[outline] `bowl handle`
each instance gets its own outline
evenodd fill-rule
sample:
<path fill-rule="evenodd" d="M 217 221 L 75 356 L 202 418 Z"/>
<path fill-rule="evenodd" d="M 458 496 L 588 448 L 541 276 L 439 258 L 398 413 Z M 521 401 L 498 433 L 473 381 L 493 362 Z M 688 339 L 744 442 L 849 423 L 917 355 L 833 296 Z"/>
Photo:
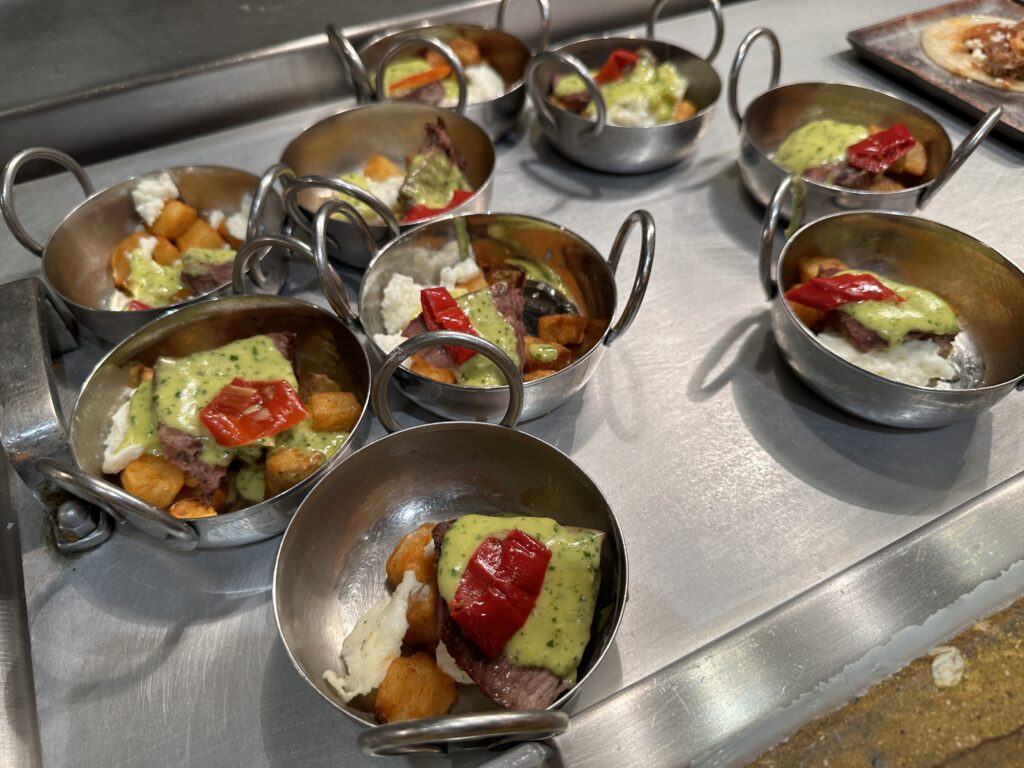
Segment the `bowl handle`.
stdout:
<path fill-rule="evenodd" d="M 945 169 L 928 184 L 921 192 L 918 199 L 918 207 L 923 209 L 932 198 L 952 177 L 999 122 L 1003 112 L 1003 105 L 995 107 L 986 114 L 964 138 L 954 151 Z"/>
<path fill-rule="evenodd" d="M 787 174 L 779 183 L 765 211 L 760 237 L 759 252 L 759 276 L 762 287 L 768 300 L 773 299 L 778 291 L 776 279 L 772 274 L 774 243 L 783 202 L 793 183 L 794 177 Z"/>
<path fill-rule="evenodd" d="M 771 73 L 768 90 L 777 86 L 780 77 L 781 61 L 781 48 L 777 37 L 773 31 L 765 27 L 755 27 L 744 38 L 738 47 L 730 68 L 728 88 L 728 104 L 729 112 L 738 127 L 742 125 L 743 117 L 738 105 L 738 99 L 737 95 L 739 76 L 750 47 L 759 37 L 764 37 L 769 45 L 771 56 Z"/>
<path fill-rule="evenodd" d="M 294 172 L 281 162 L 273 165 L 261 176 L 251 202 L 246 231 L 246 241 L 250 241 L 266 233 L 264 222 L 267 204 L 271 198 L 275 184 L 279 184 L 283 193 L 287 188 L 288 183 L 295 178 Z M 263 270 L 263 259 L 272 249 L 266 248 L 251 261 L 250 273 L 256 285 L 262 288 L 266 287 L 270 279 Z M 282 286 L 286 278 L 286 274 L 277 276 Z"/>
<path fill-rule="evenodd" d="M 551 25 L 550 6 L 548 0 L 536 0 L 540 14 L 541 26 L 541 33 L 540 44 L 537 50 L 532 53 L 537 53 L 546 51 L 550 43 L 551 29 Z M 501 0 L 497 11 L 496 26 L 499 31 L 504 31 L 505 16 L 508 0 Z"/>
<path fill-rule="evenodd" d="M 328 189 L 354 198 L 371 208 L 383 219 L 390 233 L 391 238 L 397 238 L 400 233 L 400 224 L 391 209 L 376 196 L 352 183 L 336 177 L 314 175 L 301 177 L 289 183 L 285 196 L 285 206 L 291 218 L 305 231 L 310 235 L 314 234 L 313 225 L 308 216 L 302 209 L 298 200 L 298 194 L 307 189 Z"/>
<path fill-rule="evenodd" d="M 424 46 L 434 49 L 445 59 L 455 75 L 458 85 L 458 101 L 454 111 L 460 115 L 464 115 L 468 104 L 468 83 L 466 73 L 460 60 L 450 47 L 435 37 L 429 36 L 403 36 L 397 40 L 382 56 L 378 63 L 375 84 L 377 101 L 388 101 L 385 83 L 385 75 L 387 67 L 395 56 L 402 50 L 414 46 Z"/>
<path fill-rule="evenodd" d="M 599 87 L 583 63 L 573 55 L 562 51 L 548 51 L 532 57 L 527 67 L 525 78 L 528 83 L 532 82 L 534 70 L 545 61 L 553 61 L 571 68 L 582 80 L 590 95 L 596 111 L 596 117 L 594 125 L 581 133 L 579 138 L 595 138 L 603 132 L 607 121 L 607 108 Z M 553 130 L 557 130 L 557 124 L 550 111 L 555 108 L 548 102 L 547 94 L 538 94 L 534 100 L 538 115 Z"/>
<path fill-rule="evenodd" d="M 494 747 L 514 743 L 544 740 L 564 733 L 569 727 L 569 716 L 563 712 L 551 710 L 521 710 L 504 712 L 450 715 L 370 727 L 358 735 L 359 748 L 366 754 L 373 756 L 389 756 L 422 753 L 447 753 L 462 748 Z"/>
<path fill-rule="evenodd" d="M 14 184 L 19 170 L 26 162 L 43 159 L 56 163 L 72 173 L 78 181 L 87 197 L 92 195 L 95 191 L 91 180 L 87 173 L 71 156 L 54 149 L 43 147 L 34 147 L 23 150 L 12 157 L 5 166 L 0 184 L 0 211 L 14 237 L 27 249 L 41 258 L 45 247 L 34 239 L 22 225 L 16 213 L 14 198 Z"/>
<path fill-rule="evenodd" d="M 442 330 L 420 334 L 405 341 L 388 354 L 372 382 L 371 393 L 372 407 L 378 419 L 389 433 L 399 431 L 401 427 L 396 420 L 387 401 L 388 384 L 401 363 L 412 354 L 425 348 L 446 345 L 465 347 L 483 355 L 497 365 L 509 385 L 509 405 L 500 423 L 504 426 L 514 428 L 520 419 L 524 396 L 524 387 L 520 369 L 504 351 L 489 341 L 478 336 L 461 332 Z"/>
<path fill-rule="evenodd" d="M 724 36 L 724 19 L 720 0 L 704 0 L 705 4 L 712 15 L 714 23 L 714 40 L 710 51 L 704 60 L 709 63 L 713 61 L 720 50 Z M 648 17 L 646 34 L 649 39 L 655 39 L 655 23 L 669 0 L 655 0 Z"/>
<path fill-rule="evenodd" d="M 652 272 L 655 249 L 655 223 L 652 215 L 646 210 L 640 209 L 628 214 L 616 235 L 608 261 L 613 274 L 615 273 L 623 250 L 629 235 L 634 225 L 639 222 L 641 227 L 641 241 L 640 256 L 634 282 L 626 305 L 619 320 L 606 334 L 604 344 L 609 346 L 626 331 L 636 317 L 645 295 Z"/>
<path fill-rule="evenodd" d="M 326 28 L 326 33 L 330 47 L 345 67 L 358 103 L 362 104 L 372 100 L 374 93 L 367 71 L 363 62 L 355 47 L 345 34 L 336 25 L 328 24 Z"/>

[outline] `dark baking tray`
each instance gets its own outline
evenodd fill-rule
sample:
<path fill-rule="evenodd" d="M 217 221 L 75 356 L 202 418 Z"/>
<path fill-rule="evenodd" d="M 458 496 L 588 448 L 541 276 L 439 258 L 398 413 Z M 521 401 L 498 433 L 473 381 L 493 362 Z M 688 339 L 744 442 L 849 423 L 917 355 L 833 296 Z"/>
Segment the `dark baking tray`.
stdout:
<path fill-rule="evenodd" d="M 1024 94 L 1003 92 L 952 74 L 934 64 L 920 46 L 921 31 L 930 24 L 945 17 L 980 14 L 1017 19 L 1024 17 L 1024 6 L 1013 0 L 961 0 L 848 32 L 847 39 L 859 57 L 936 98 L 972 115 L 980 116 L 999 104 L 1004 105 L 1004 112 L 995 132 L 1017 145 L 1024 145 Z"/>

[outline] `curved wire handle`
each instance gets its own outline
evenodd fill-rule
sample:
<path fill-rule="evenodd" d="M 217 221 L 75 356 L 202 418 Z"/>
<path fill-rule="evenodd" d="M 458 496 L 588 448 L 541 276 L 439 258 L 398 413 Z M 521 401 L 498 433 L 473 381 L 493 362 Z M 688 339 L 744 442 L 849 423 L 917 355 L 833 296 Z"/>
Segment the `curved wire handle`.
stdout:
<path fill-rule="evenodd" d="M 358 735 L 358 745 L 364 753 L 373 756 L 399 755 L 421 753 L 446 753 L 451 747 L 496 746 L 509 743 L 544 740 L 563 733 L 569 728 L 569 718 L 566 713 L 552 710 L 521 710 L 505 712 L 451 715 L 390 724 L 368 728 Z"/>
<path fill-rule="evenodd" d="M 327 229 L 329 220 L 336 214 L 340 214 L 356 227 L 363 239 L 371 259 L 375 258 L 378 252 L 377 243 L 364 219 L 352 205 L 343 200 L 324 200 L 314 218 L 312 245 L 314 260 L 320 275 L 327 274 L 337 287 L 336 298 L 339 304 L 344 303 L 344 313 L 335 305 L 335 310 L 348 325 L 357 325 L 359 320 L 357 312 L 353 309 L 345 287 L 337 272 L 330 267 L 327 249 L 328 236 Z"/>
<path fill-rule="evenodd" d="M 308 234 L 313 235 L 313 226 L 308 215 L 303 211 L 298 201 L 298 194 L 307 189 L 327 189 L 352 197 L 365 204 L 382 218 L 392 239 L 400 235 L 400 224 L 391 209 L 381 200 L 369 192 L 345 180 L 333 177 L 313 175 L 297 178 L 289 184 L 285 196 L 285 207 L 292 219 Z"/>
<path fill-rule="evenodd" d="M 740 73 L 746 57 L 752 44 L 760 37 L 765 37 L 770 49 L 772 65 L 768 91 L 777 86 L 779 81 L 781 68 L 781 48 L 777 37 L 773 31 L 765 27 L 755 27 L 744 38 L 738 47 L 730 68 L 728 88 L 728 104 L 729 112 L 738 127 L 742 124 L 742 114 L 739 109 L 737 92 Z"/>
<path fill-rule="evenodd" d="M 287 189 L 289 182 L 295 179 L 295 174 L 289 167 L 282 163 L 275 163 L 261 176 L 251 202 L 246 231 L 246 241 L 252 240 L 264 233 L 264 220 L 267 202 L 273 192 L 274 184 L 280 184 L 283 194 Z M 263 272 L 262 259 L 273 249 L 267 248 L 254 259 L 250 268 L 250 272 L 255 283 L 261 287 L 265 286 L 270 278 Z"/>
<path fill-rule="evenodd" d="M 607 108 L 599 87 L 585 66 L 577 57 L 563 51 L 551 51 L 538 54 L 530 59 L 525 75 L 526 82 L 532 82 L 535 69 L 546 61 L 555 62 L 569 67 L 581 78 L 590 95 L 596 111 L 594 125 L 581 133 L 579 138 L 595 138 L 603 132 L 607 122 Z M 553 129 L 557 129 L 556 122 L 550 111 L 553 107 L 547 99 L 547 86 L 542 92 L 531 89 L 538 115 Z"/>
<path fill-rule="evenodd" d="M 27 249 L 41 258 L 45 247 L 34 239 L 22 225 L 16 213 L 14 198 L 14 185 L 18 172 L 25 163 L 34 160 L 48 160 L 61 166 L 73 174 L 81 186 L 87 197 L 91 196 L 95 190 L 92 181 L 80 164 L 67 154 L 55 149 L 44 147 L 31 147 L 23 150 L 14 155 L 5 165 L 0 186 L 0 212 L 14 237 Z"/>
<path fill-rule="evenodd" d="M 468 80 L 462 64 L 458 57 L 451 48 L 436 37 L 428 36 L 402 36 L 396 40 L 380 59 L 376 71 L 375 93 L 378 101 L 385 101 L 389 98 L 386 91 L 385 76 L 387 67 L 393 59 L 401 50 L 414 46 L 418 46 L 431 48 L 438 52 L 447 62 L 455 76 L 458 84 L 458 100 L 454 110 L 457 114 L 464 115 L 468 104 Z"/>
<path fill-rule="evenodd" d="M 636 276 L 626 305 L 619 320 L 606 334 L 604 344 L 608 347 L 627 330 L 637 315 L 644 298 L 652 274 L 655 249 L 655 223 L 652 215 L 643 208 L 629 213 L 616 235 L 608 261 L 611 271 L 615 273 L 629 235 L 634 225 L 639 223 L 641 227 L 641 247 Z"/>
<path fill-rule="evenodd" d="M 923 208 L 932 198 L 953 176 L 999 122 L 1003 112 L 1003 105 L 998 105 L 987 113 L 964 138 L 954 151 L 947 166 L 921 192 L 917 202 L 918 208 Z"/>
<path fill-rule="evenodd" d="M 387 401 L 388 384 L 395 372 L 407 357 L 425 348 L 446 345 L 468 348 L 483 355 L 496 364 L 508 383 L 509 405 L 500 424 L 513 429 L 520 418 L 524 396 L 524 386 L 520 369 L 504 351 L 484 338 L 470 334 L 446 330 L 428 332 L 411 338 L 401 344 L 388 354 L 371 385 L 371 399 L 373 409 L 379 421 L 390 434 L 402 429 L 396 420 Z"/>
<path fill-rule="evenodd" d="M 767 300 L 773 299 L 778 291 L 777 281 L 772 272 L 774 242 L 784 199 L 794 182 L 794 176 L 787 175 L 779 183 L 765 211 L 760 237 L 759 252 L 759 278 Z"/>
<path fill-rule="evenodd" d="M 325 31 L 331 48 L 345 66 L 358 103 L 365 103 L 373 99 L 374 91 L 367 71 L 361 57 L 353 44 L 341 30 L 336 25 L 328 24 Z"/>
<path fill-rule="evenodd" d="M 720 0 L 703 0 L 712 15 L 714 24 L 714 36 L 711 50 L 704 60 L 710 63 L 716 57 L 720 50 L 724 37 L 724 18 L 721 6 Z M 656 39 L 655 26 L 657 19 L 669 0 L 655 0 L 649 13 L 647 24 L 647 38 Z"/>
<path fill-rule="evenodd" d="M 532 53 L 538 53 L 546 51 L 550 43 L 551 29 L 551 25 L 550 6 L 548 0 L 536 0 L 540 14 L 541 24 L 541 36 L 539 48 Z M 496 26 L 499 31 L 504 31 L 505 14 L 509 0 L 501 0 L 497 11 Z"/>

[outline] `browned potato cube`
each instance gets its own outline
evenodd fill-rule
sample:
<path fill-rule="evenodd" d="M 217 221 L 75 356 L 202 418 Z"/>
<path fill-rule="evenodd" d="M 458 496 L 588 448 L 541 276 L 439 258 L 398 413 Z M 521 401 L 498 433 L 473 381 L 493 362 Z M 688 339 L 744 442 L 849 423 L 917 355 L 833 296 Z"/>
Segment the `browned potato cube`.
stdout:
<path fill-rule="evenodd" d="M 182 252 L 191 248 L 212 249 L 220 249 L 226 247 L 227 243 L 209 223 L 202 219 L 196 219 L 184 233 L 177 238 L 177 246 Z"/>
<path fill-rule="evenodd" d="M 298 378 L 300 387 L 300 392 L 303 400 L 307 401 L 314 395 L 318 393 L 333 392 L 340 392 L 341 388 L 340 384 L 328 375 L 316 372 L 301 373 Z"/>
<path fill-rule="evenodd" d="M 480 49 L 473 41 L 459 36 L 446 42 L 464 66 L 472 66 L 480 64 L 482 60 Z M 431 48 L 425 52 L 425 58 L 432 67 L 436 67 L 447 64 L 447 60 Z"/>
<path fill-rule="evenodd" d="M 676 121 L 680 121 L 688 119 L 696 114 L 698 110 L 694 102 L 684 99 L 678 103 L 674 117 Z"/>
<path fill-rule="evenodd" d="M 376 181 L 382 181 L 399 176 L 404 176 L 405 172 L 391 160 L 386 156 L 379 154 L 372 155 L 364 166 L 363 173 L 368 179 Z"/>
<path fill-rule="evenodd" d="M 407 612 L 408 628 L 403 641 L 407 645 L 414 646 L 419 645 L 436 647 L 439 637 L 437 610 L 437 603 L 439 595 L 435 582 L 426 583 L 410 594 Z"/>
<path fill-rule="evenodd" d="M 169 200 L 165 204 L 161 213 L 150 228 L 151 234 L 174 240 L 179 238 L 187 232 L 198 219 L 198 213 L 196 209 L 178 200 Z"/>
<path fill-rule="evenodd" d="M 384 679 L 378 688 L 375 703 L 375 712 L 379 722 L 384 723 L 445 715 L 454 704 L 457 694 L 456 684 L 452 678 L 439 669 L 435 661 L 428 653 L 420 652 L 413 656 L 396 658 L 390 665 Z"/>
<path fill-rule="evenodd" d="M 433 523 L 424 523 L 414 531 L 404 536 L 386 560 L 386 570 L 389 583 L 393 589 L 400 584 L 406 571 L 411 570 L 422 584 L 436 583 L 436 570 L 437 556 L 432 547 L 428 553 L 423 550 L 432 542 Z"/>
<path fill-rule="evenodd" d="M 324 454 L 320 452 L 293 448 L 279 448 L 268 455 L 265 464 L 265 497 L 268 499 L 296 485 L 323 464 L 325 460 Z"/>
<path fill-rule="evenodd" d="M 362 405 L 353 393 L 340 392 L 321 392 L 311 395 L 308 402 L 308 407 L 312 420 L 314 430 L 332 432 L 353 430 L 362 412 Z"/>
<path fill-rule="evenodd" d="M 915 176 L 922 176 L 927 172 L 928 160 L 927 151 L 924 145 L 918 140 L 908 153 L 901 159 L 902 163 L 901 172 Z"/>
<path fill-rule="evenodd" d="M 572 352 L 562 345 L 544 341 L 538 337 L 526 336 L 524 340 L 524 346 L 526 354 L 524 369 L 527 373 L 539 370 L 558 371 L 568 366 L 572 361 Z"/>
<path fill-rule="evenodd" d="M 523 379 L 524 382 L 528 382 L 544 378 L 552 375 L 556 372 L 552 370 L 541 369 L 528 372 L 524 374 Z"/>
<path fill-rule="evenodd" d="M 439 368 L 430 364 L 418 354 L 413 354 L 410 358 L 410 371 L 442 383 L 456 384 L 457 382 L 454 372 L 450 369 Z"/>
<path fill-rule="evenodd" d="M 146 454 L 126 465 L 120 476 L 121 484 L 127 492 L 157 507 L 166 508 L 172 503 L 184 484 L 185 476 L 180 468 L 163 458 Z"/>
<path fill-rule="evenodd" d="M 579 344 L 583 342 L 587 324 L 587 319 L 577 315 L 551 315 L 543 316 L 538 319 L 538 335 L 543 341 L 562 345 Z"/>
<path fill-rule="evenodd" d="M 244 241 L 233 236 L 227 224 L 228 219 L 226 218 L 218 225 L 217 233 L 229 244 L 231 248 L 238 249 L 244 244 Z"/>
<path fill-rule="evenodd" d="M 210 506 L 205 505 L 200 501 L 196 499 L 183 499 L 173 503 L 170 507 L 169 512 L 173 517 L 181 519 L 192 519 L 216 516 L 218 511 Z"/>
<path fill-rule="evenodd" d="M 810 330 L 817 332 L 820 328 L 824 320 L 826 312 L 790 301 L 789 306 L 800 321 L 804 323 Z"/>
<path fill-rule="evenodd" d="M 129 276 L 131 268 L 129 256 L 138 246 L 141 239 L 150 236 L 144 232 L 138 232 L 130 235 L 120 242 L 115 248 L 111 256 L 111 266 L 114 282 L 117 287 L 124 287 Z"/>
<path fill-rule="evenodd" d="M 153 369 L 141 363 L 135 362 L 129 366 L 129 386 L 134 388 L 139 386 L 141 383 L 152 380 L 153 374 Z"/>
<path fill-rule="evenodd" d="M 848 267 L 845 263 L 838 259 L 827 257 L 817 256 L 819 257 L 805 257 L 799 260 L 799 275 L 801 283 L 806 282 L 820 275 L 823 270 L 840 271 L 848 269 Z"/>
<path fill-rule="evenodd" d="M 157 236 L 157 243 L 152 254 L 153 260 L 162 265 L 166 266 L 177 262 L 180 258 L 180 253 L 175 245 L 165 237 L 161 236 Z"/>
<path fill-rule="evenodd" d="M 872 181 L 868 187 L 868 190 L 874 192 L 884 192 L 899 191 L 905 188 L 903 184 L 883 174 L 878 174 Z"/>

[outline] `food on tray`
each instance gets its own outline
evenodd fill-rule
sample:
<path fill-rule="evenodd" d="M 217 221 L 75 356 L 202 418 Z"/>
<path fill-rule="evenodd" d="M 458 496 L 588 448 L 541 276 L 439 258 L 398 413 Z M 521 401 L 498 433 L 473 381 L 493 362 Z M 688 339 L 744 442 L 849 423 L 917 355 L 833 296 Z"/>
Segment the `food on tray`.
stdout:
<path fill-rule="evenodd" d="M 800 261 L 800 283 L 787 290 L 785 297 L 796 316 L 815 333 L 822 344 L 840 357 L 879 376 L 915 386 L 935 386 L 938 382 L 955 380 L 960 373 L 949 360 L 955 338 L 961 330 L 955 313 L 943 299 L 930 291 L 898 283 L 872 272 L 851 269 L 839 260 L 826 258 L 806 258 Z"/>
<path fill-rule="evenodd" d="M 342 446 L 361 415 L 362 407 L 355 395 L 342 389 L 344 378 L 332 341 L 325 334 L 277 332 L 252 336 L 183 357 L 159 357 L 151 367 L 135 362 L 129 369 L 129 386 L 114 414 L 106 437 L 102 471 L 117 476 L 126 491 L 181 518 L 206 517 L 246 507 L 289 489 L 317 469 Z M 304 383 L 311 379 L 318 384 L 314 389 Z"/>
<path fill-rule="evenodd" d="M 360 618 L 341 646 L 342 673 L 326 670 L 323 678 L 345 702 L 376 692 L 372 702 L 363 700 L 381 722 L 444 715 L 457 699 L 457 683 L 475 684 L 491 699 L 508 709 L 545 708 L 573 684 L 590 637 L 601 576 L 600 563 L 603 532 L 564 526 L 549 518 L 468 515 L 435 525 L 428 523 L 404 536 L 389 557 L 386 570 L 392 593 Z"/>
<path fill-rule="evenodd" d="M 396 61 L 388 65 L 384 78 L 386 91 L 390 98 L 415 101 L 445 108 L 456 107 L 458 100 L 458 84 L 449 64 L 438 52 L 428 48 L 423 55 Z M 488 63 L 476 43 L 466 37 L 457 37 L 446 41 L 463 66 L 467 81 L 467 103 L 472 104 L 489 101 L 500 97 L 505 91 L 505 82 L 500 73 Z"/>
<path fill-rule="evenodd" d="M 525 382 L 546 377 L 570 365 L 593 346 L 595 334 L 603 329 L 587 318 L 573 278 L 567 270 L 520 257 L 497 240 L 478 239 L 470 246 L 467 238 L 463 245 L 453 240 L 436 249 L 416 249 L 410 271 L 433 278 L 422 285 L 407 274 L 395 272 L 383 290 L 381 309 L 385 333 L 374 334 L 374 341 L 386 354 L 407 339 L 432 330 L 456 330 L 480 336 L 501 348 L 524 373 Z M 476 387 L 504 386 L 505 380 L 497 366 L 484 356 L 462 347 L 431 348 L 415 354 L 402 364 L 414 372 L 440 382 Z M 575 307 L 576 313 L 552 312 L 553 307 L 539 300 L 537 286 L 566 300 L 560 308 Z"/>
<path fill-rule="evenodd" d="M 621 49 L 614 50 L 600 69 L 590 72 L 598 84 L 607 109 L 607 123 L 621 126 L 651 126 L 685 120 L 695 115 L 698 110 L 694 103 L 684 98 L 688 84 L 671 62 L 659 63 L 650 49 L 640 48 L 634 52 Z M 550 97 L 557 106 L 592 119 L 596 118 L 596 110 L 581 76 L 569 73 L 556 79 Z"/>
<path fill-rule="evenodd" d="M 465 176 L 466 161 L 453 144 L 442 118 L 438 118 L 437 122 L 425 124 L 426 137 L 418 152 L 401 163 L 382 155 L 373 155 L 361 169 L 342 174 L 341 178 L 369 192 L 380 200 L 404 223 L 410 223 L 434 216 L 459 206 L 476 192 Z M 338 194 L 340 198 L 352 204 L 368 223 L 381 224 L 381 217 L 368 206 L 344 194 Z"/>
<path fill-rule="evenodd" d="M 773 162 L 788 171 L 811 181 L 847 188 L 881 192 L 896 191 L 922 183 L 928 168 L 928 158 L 925 146 L 914 138 L 904 124 L 896 123 L 888 127 L 840 122 L 828 119 L 818 119 L 801 126 L 788 135 L 771 156 Z"/>
<path fill-rule="evenodd" d="M 115 247 L 111 255 L 111 269 L 116 289 L 108 299 L 107 308 L 113 310 L 138 310 L 169 306 L 214 290 L 231 280 L 235 251 L 245 240 L 251 195 L 242 196 L 238 211 L 229 215 L 220 210 L 200 211 L 180 199 L 177 187 L 169 174 L 161 172 L 158 176 L 140 179 L 131 194 L 135 210 L 141 221 L 140 230 L 131 234 Z"/>
<path fill-rule="evenodd" d="M 976 15 L 947 18 L 929 25 L 922 34 L 922 48 L 931 60 L 940 67 L 952 73 L 998 89 L 1024 92 L 1024 21 L 997 17 Z"/>

